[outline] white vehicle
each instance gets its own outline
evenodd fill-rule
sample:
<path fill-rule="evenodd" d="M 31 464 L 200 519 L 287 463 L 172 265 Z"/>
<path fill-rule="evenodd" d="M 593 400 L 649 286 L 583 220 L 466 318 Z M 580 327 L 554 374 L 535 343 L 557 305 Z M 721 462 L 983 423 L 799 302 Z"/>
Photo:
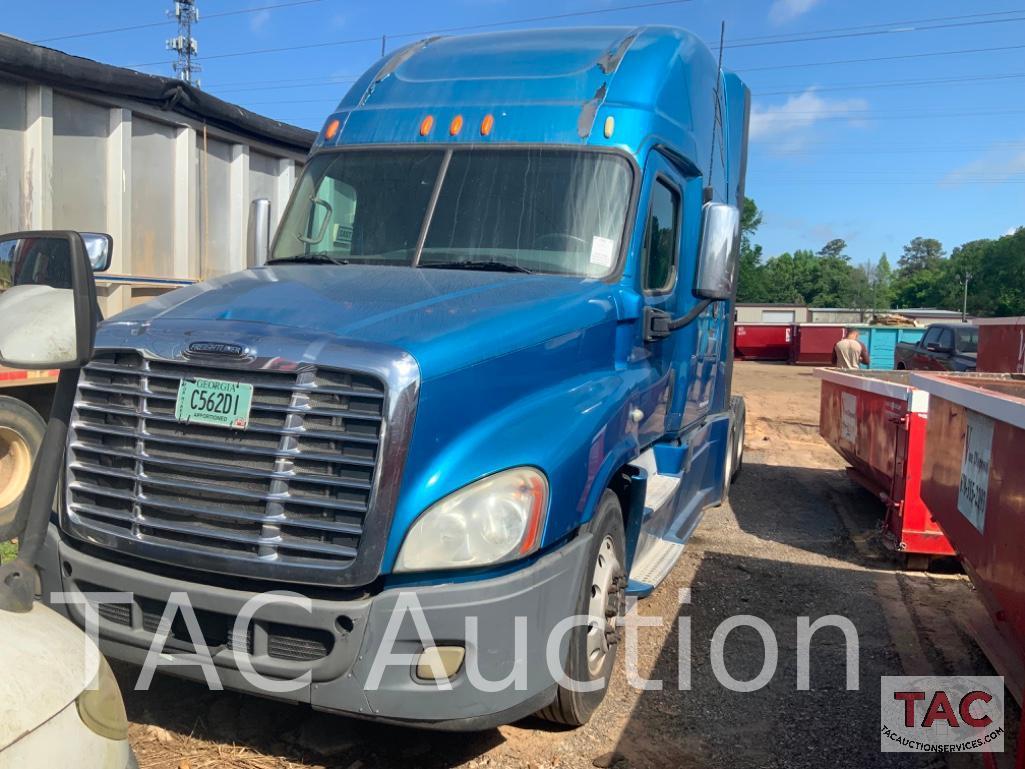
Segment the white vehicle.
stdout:
<path fill-rule="evenodd" d="M 128 723 L 120 690 L 107 662 L 88 638 L 73 624 L 38 602 L 26 613 L 0 612 L 0 769 L 25 769 L 65 767 L 77 769 L 126 769 L 137 766 L 127 741 Z M 87 669 L 87 659 L 94 664 Z"/>
<path fill-rule="evenodd" d="M 93 642 L 77 626 L 33 599 L 39 576 L 34 568 L 56 483 L 54 463 L 40 462 L 33 468 L 15 518 L 19 525 L 13 531 L 5 529 L 4 536 L 19 536 L 19 560 L 0 566 L 0 769 L 131 769 L 137 766 L 128 742 L 128 722 L 119 687 L 108 664 Z M 91 352 L 96 324 L 96 298 L 89 255 L 101 269 L 109 262 L 110 239 L 98 236 L 85 241 L 79 234 L 42 232 L 0 237 L 0 278 L 8 288 L 0 297 L 0 314 L 5 324 L 0 336 L 0 362 L 28 369 L 60 368 L 75 371 Z M 59 380 L 55 400 L 62 416 L 50 420 L 41 447 L 52 452 L 66 441 L 68 391 L 75 377 Z M 43 337 L 32 340 L 40 329 Z"/>

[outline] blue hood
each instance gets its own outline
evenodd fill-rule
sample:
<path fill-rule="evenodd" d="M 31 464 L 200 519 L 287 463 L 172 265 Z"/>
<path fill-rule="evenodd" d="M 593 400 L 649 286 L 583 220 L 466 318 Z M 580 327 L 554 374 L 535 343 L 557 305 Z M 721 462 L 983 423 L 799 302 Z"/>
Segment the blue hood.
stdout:
<path fill-rule="evenodd" d="M 280 265 L 253 269 L 182 288 L 120 314 L 112 320 L 159 323 L 162 319 L 217 323 L 221 320 L 257 322 L 323 332 L 339 339 L 370 342 L 397 347 L 413 355 L 427 379 L 615 318 L 615 288 L 600 281 L 570 277 L 488 272 L 357 265 Z"/>

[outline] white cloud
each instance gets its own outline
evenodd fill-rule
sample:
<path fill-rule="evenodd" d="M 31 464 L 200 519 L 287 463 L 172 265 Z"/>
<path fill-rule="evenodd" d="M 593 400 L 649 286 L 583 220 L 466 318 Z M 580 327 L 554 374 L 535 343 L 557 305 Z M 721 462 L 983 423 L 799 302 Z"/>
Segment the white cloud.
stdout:
<path fill-rule="evenodd" d="M 774 0 L 769 10 L 769 18 L 772 23 L 777 24 L 781 24 L 792 20 L 804 14 L 809 11 L 821 1 L 819 0 Z"/>
<path fill-rule="evenodd" d="M 250 29 L 254 32 L 260 31 L 267 23 L 271 19 L 271 14 L 270 10 L 264 9 L 253 14 L 250 19 Z"/>
<path fill-rule="evenodd" d="M 1010 153 L 1006 147 L 993 147 L 977 158 L 949 172 L 943 180 L 944 185 L 957 185 L 968 182 L 1001 182 L 1025 173 L 1025 150 Z"/>
<path fill-rule="evenodd" d="M 763 107 L 756 104 L 751 112 L 750 135 L 751 140 L 774 140 L 783 151 L 801 148 L 809 137 L 814 126 L 824 119 L 834 123 L 839 119 L 852 124 L 859 124 L 865 121 L 864 113 L 869 107 L 867 100 L 861 98 L 833 99 L 820 97 L 812 87 L 800 94 L 791 96 L 783 104 Z"/>

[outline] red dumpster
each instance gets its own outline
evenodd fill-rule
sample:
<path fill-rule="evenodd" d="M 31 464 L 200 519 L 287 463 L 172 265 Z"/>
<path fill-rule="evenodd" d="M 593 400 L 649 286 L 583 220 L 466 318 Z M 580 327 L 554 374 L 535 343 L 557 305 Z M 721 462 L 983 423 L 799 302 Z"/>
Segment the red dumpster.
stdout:
<path fill-rule="evenodd" d="M 844 337 L 847 326 L 834 324 L 818 324 L 804 323 L 796 326 L 791 362 L 802 365 L 830 366 L 833 361 L 833 353 L 836 343 Z"/>
<path fill-rule="evenodd" d="M 793 324 L 743 323 L 738 323 L 735 327 L 735 357 L 744 360 L 779 361 L 789 361 L 793 339 Z"/>
<path fill-rule="evenodd" d="M 930 392 L 929 423 L 922 489 L 923 496 L 954 546 L 989 615 L 972 624 L 978 642 L 1020 706 L 1025 696 L 1025 477 L 1021 463 L 1025 441 L 1025 378 L 1020 375 L 977 374 L 914 374 L 912 384 Z M 1019 732 L 1017 767 L 1025 768 L 1025 719 Z"/>
<path fill-rule="evenodd" d="M 980 372 L 1025 372 L 1025 317 L 998 318 L 980 319 L 974 322 L 979 326 L 979 338 L 976 370 Z"/>
<path fill-rule="evenodd" d="M 909 384 L 910 372 L 824 369 L 815 371 L 821 380 L 820 434 L 850 464 L 849 475 L 881 500 L 886 507 L 883 531 L 886 545 L 905 556 L 905 565 L 911 568 L 926 568 L 931 556 L 951 556 L 954 551 L 920 496 L 920 489 L 929 395 Z"/>

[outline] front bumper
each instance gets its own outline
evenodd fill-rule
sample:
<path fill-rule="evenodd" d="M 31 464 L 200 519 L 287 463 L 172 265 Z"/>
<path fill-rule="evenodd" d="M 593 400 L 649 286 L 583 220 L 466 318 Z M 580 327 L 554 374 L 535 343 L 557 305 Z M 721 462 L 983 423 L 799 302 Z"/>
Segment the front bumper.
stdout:
<path fill-rule="evenodd" d="M 272 691 L 242 674 L 229 644 L 207 641 L 219 681 L 226 688 L 308 704 L 317 709 L 432 728 L 478 730 L 517 720 L 547 705 L 554 696 L 556 681 L 547 664 L 546 649 L 552 630 L 561 619 L 574 615 L 591 535 L 585 534 L 520 570 L 495 578 L 431 586 L 384 590 L 375 595 L 349 600 L 310 599 L 310 612 L 298 606 L 272 602 L 255 612 L 247 656 L 256 674 L 279 681 L 309 675 L 305 684 L 290 684 L 291 691 Z M 176 579 L 113 562 L 79 550 L 51 525 L 39 564 L 44 600 L 84 628 L 86 607 L 79 603 L 55 603 L 50 594 L 105 591 L 132 593 L 132 602 L 113 620 L 101 613 L 99 647 L 108 657 L 143 666 L 154 638 L 154 621 L 145 621 L 144 608 L 166 605 L 173 593 L 186 593 L 196 614 L 206 621 L 222 616 L 230 624 L 254 593 Z M 408 606 L 419 604 L 432 639 L 439 644 L 465 646 L 466 659 L 447 690 L 415 678 L 414 665 L 392 664 L 384 668 L 377 687 L 367 687 L 377 653 L 418 655 L 425 647 L 409 610 L 391 631 L 392 644 L 384 644 L 400 595 Z M 325 654 L 316 660 L 285 659 L 269 652 L 268 638 L 274 628 L 298 627 L 331 639 Z M 159 656 L 159 670 L 205 682 L 201 665 L 169 666 L 195 650 L 172 632 Z M 500 681 L 511 675 L 518 656 L 525 667 L 526 687 L 511 683 L 498 692 L 483 691 L 471 683 L 467 668 L 472 665 L 486 681 Z M 517 655 L 514 629 L 517 616 L 526 618 L 525 648 Z M 469 643 L 465 620 L 477 617 L 477 643 Z M 565 664 L 567 643 L 563 636 L 558 659 Z"/>

